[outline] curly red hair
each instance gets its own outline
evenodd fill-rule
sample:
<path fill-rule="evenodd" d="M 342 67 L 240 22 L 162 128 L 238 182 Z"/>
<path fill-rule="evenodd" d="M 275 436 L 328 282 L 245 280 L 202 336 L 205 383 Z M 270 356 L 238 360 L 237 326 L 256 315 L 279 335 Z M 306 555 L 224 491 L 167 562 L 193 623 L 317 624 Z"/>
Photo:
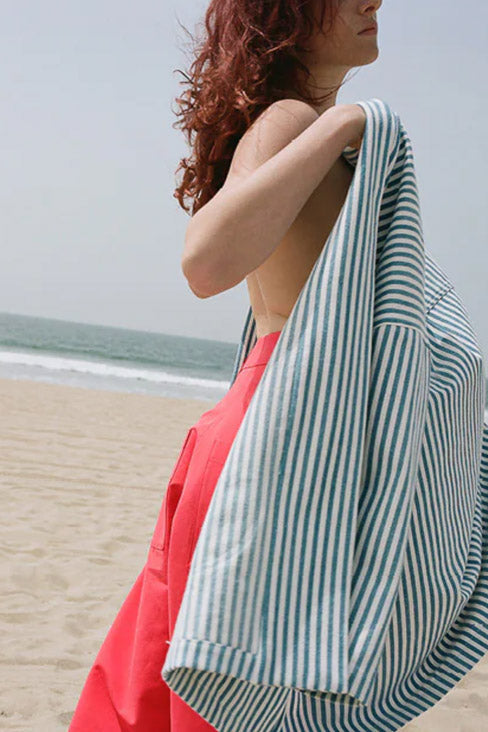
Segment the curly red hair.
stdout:
<path fill-rule="evenodd" d="M 269 104 L 290 94 L 293 88 L 304 101 L 311 103 L 322 101 L 333 92 L 331 90 L 320 98 L 308 96 L 303 88 L 303 77 L 298 70 L 305 72 L 305 80 L 310 74 L 308 69 L 297 57 L 297 51 L 306 50 L 302 44 L 311 34 L 317 21 L 314 17 L 314 0 L 211 0 L 204 17 L 204 32 L 202 40 L 196 41 L 185 28 L 193 40 L 195 56 L 188 74 L 177 69 L 186 79 L 180 82 L 189 86 L 176 100 L 180 107 L 174 127 L 180 127 L 186 135 L 193 154 L 180 160 L 176 173 L 183 169 L 182 180 L 173 194 L 185 211 L 189 211 L 184 198 L 193 199 L 192 214 L 208 202 L 224 183 L 234 151 L 241 136 Z M 318 24 L 323 29 L 332 24 L 340 0 L 323 0 Z"/>

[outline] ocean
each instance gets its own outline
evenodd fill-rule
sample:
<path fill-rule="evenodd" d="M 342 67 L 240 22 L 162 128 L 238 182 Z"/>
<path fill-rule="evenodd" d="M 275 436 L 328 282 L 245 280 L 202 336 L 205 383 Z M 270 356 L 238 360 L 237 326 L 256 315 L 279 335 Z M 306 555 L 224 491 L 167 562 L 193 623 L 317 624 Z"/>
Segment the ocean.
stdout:
<path fill-rule="evenodd" d="M 214 403 L 223 397 L 229 386 L 238 344 L 226 342 L 60 320 L 7 313 L 0 313 L 0 377 L 33 380 L 91 388 L 150 394 L 180 398 L 195 398 Z M 488 389 L 485 415 L 488 419 Z"/>
<path fill-rule="evenodd" d="M 89 388 L 159 395 L 180 398 L 193 398 L 215 402 L 223 397 L 229 386 L 238 343 L 233 343 L 143 331 L 7 313 L 0 313 L 0 377 L 33 380 Z"/>

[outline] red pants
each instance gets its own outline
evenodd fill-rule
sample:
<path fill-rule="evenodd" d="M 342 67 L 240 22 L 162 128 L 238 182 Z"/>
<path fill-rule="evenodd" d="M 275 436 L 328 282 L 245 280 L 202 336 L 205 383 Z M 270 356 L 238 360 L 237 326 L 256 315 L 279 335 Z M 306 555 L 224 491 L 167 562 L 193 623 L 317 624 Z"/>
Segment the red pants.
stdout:
<path fill-rule="evenodd" d="M 233 384 L 223 398 L 188 430 L 168 484 L 150 545 L 146 563 L 128 594 L 108 632 L 85 682 L 69 728 L 68 732 L 209 732 L 216 730 L 168 687 L 160 676 L 185 587 L 195 545 L 217 481 L 235 436 L 280 333 L 276 331 L 258 339 L 245 360 Z"/>

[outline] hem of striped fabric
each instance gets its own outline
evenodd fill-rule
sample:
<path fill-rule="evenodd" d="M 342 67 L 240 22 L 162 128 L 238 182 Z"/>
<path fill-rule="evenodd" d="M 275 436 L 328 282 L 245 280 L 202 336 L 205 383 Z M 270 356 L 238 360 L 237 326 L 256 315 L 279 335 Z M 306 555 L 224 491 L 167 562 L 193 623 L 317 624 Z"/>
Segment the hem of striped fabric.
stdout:
<path fill-rule="evenodd" d="M 190 638 L 184 638 L 169 642 L 171 650 L 161 671 L 161 677 L 177 694 L 182 695 L 182 689 L 186 684 L 186 680 L 182 681 L 178 672 L 183 669 L 187 671 L 211 673 L 223 676 L 232 676 L 236 681 L 248 683 L 258 686 L 273 688 L 275 692 L 279 690 L 290 690 L 349 707 L 367 707 L 370 703 L 370 693 L 360 694 L 348 691 L 314 689 L 298 686 L 284 680 L 276 681 L 269 679 L 260 679 L 256 681 L 253 673 L 257 664 L 262 659 L 257 654 L 240 648 L 204 639 Z"/>
<path fill-rule="evenodd" d="M 166 681 L 168 676 L 177 669 L 184 668 L 200 671 L 237 675 L 231 670 L 240 667 L 238 677 L 247 680 L 247 675 L 252 673 L 258 656 L 253 652 L 232 646 L 205 639 L 189 638 L 183 638 L 178 640 L 169 641 L 170 649 L 165 664 L 162 670 L 162 677 Z"/>

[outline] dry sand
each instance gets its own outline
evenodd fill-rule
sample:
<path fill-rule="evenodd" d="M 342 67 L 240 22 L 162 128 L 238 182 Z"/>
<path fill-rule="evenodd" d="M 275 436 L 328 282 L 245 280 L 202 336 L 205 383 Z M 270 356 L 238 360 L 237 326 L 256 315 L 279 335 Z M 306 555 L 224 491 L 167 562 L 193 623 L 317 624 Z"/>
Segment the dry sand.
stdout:
<path fill-rule="evenodd" d="M 2 418 L 0 434 L 1 528 L 1 627 L 0 730 L 60 732 L 67 729 L 88 670 L 109 627 L 144 563 L 169 476 L 187 430 L 212 403 L 78 388 L 30 381 L 0 380 L 0 405 Z M 406 732 L 481 732 L 488 728 L 488 655 L 439 703 L 402 729 Z"/>

